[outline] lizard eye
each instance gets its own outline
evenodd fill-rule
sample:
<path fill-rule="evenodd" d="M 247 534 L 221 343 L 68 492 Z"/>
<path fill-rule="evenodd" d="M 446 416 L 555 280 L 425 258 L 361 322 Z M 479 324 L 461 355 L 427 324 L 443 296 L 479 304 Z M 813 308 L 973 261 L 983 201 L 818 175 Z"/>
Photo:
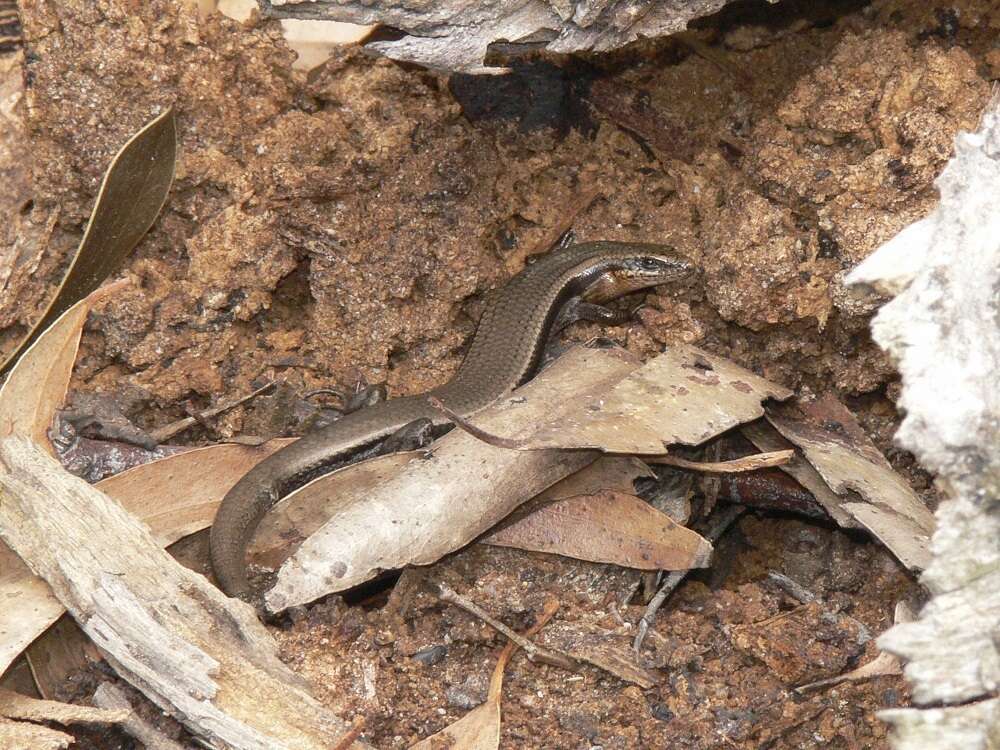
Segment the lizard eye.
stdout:
<path fill-rule="evenodd" d="M 658 260 L 654 258 L 648 257 L 640 258 L 640 267 L 646 270 L 656 270 L 660 264 Z"/>

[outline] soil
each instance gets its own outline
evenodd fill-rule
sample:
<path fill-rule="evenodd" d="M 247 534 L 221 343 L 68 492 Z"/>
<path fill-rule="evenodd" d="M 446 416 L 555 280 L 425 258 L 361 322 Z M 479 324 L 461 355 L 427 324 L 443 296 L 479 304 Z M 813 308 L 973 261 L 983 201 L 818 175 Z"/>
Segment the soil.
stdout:
<path fill-rule="evenodd" d="M 129 393 L 129 417 L 146 430 L 279 379 L 284 388 L 184 434 L 186 442 L 202 444 L 240 435 L 298 434 L 315 414 L 301 396 L 313 388 L 385 382 L 393 396 L 420 392 L 446 381 L 458 366 L 486 294 L 519 269 L 577 206 L 574 238 L 666 242 L 697 261 L 703 272 L 694 284 L 621 301 L 639 312 L 623 327 L 576 324 L 566 336 L 581 341 L 601 332 L 646 358 L 677 341 L 693 342 L 802 393 L 837 393 L 899 470 L 932 502 L 930 479 L 890 442 L 898 422 L 896 373 L 867 333 L 877 300 L 844 289 L 844 273 L 935 204 L 934 183 L 960 130 L 973 130 L 1000 68 L 994 43 L 1000 8 L 972 2 L 735 3 L 682 37 L 642 42 L 610 55 L 572 60 L 537 57 L 521 60 L 506 78 L 452 76 L 394 63 L 348 46 L 308 75 L 296 70 L 277 24 L 252 20 L 243 25 L 171 2 L 46 0 L 22 5 L 23 50 L 3 53 L 23 60 L 25 148 L 8 132 L 0 149 L 0 174 L 18 186 L 0 204 L 17 219 L 0 233 L 0 349 L 9 350 L 51 295 L 85 224 L 104 169 L 123 142 L 161 107 L 175 105 L 180 131 L 178 176 L 161 217 L 122 270 L 132 284 L 96 310 L 86 329 L 73 385 L 78 392 Z M 502 747 L 593 748 L 885 748 L 888 742 L 875 711 L 908 702 L 902 678 L 886 677 L 798 694 L 791 687 L 849 670 L 875 656 L 874 643 L 837 626 L 848 615 L 876 635 L 889 625 L 897 599 L 919 599 L 919 588 L 886 551 L 864 538 L 789 516 L 746 516 L 723 541 L 716 566 L 683 584 L 657 619 L 654 653 L 645 654 L 661 683 L 645 690 L 588 666 L 575 675 L 516 656 L 506 674 Z M 318 603 L 274 627 L 286 660 L 317 684 L 317 695 L 345 717 L 366 716 L 365 737 L 379 747 L 404 747 L 455 720 L 481 699 L 502 641 L 471 616 L 441 603 L 417 580 L 410 593 L 348 606 L 339 597 Z M 559 621 L 596 623 L 627 644 L 644 604 L 622 601 L 637 574 L 553 557 L 474 546 L 428 570 L 514 627 L 525 627 L 548 594 L 560 599 Z M 801 605 L 764 582 L 769 571 L 783 571 L 818 596 L 818 605 Z M 80 731 L 80 747 L 127 747 L 125 736 L 95 738 Z"/>

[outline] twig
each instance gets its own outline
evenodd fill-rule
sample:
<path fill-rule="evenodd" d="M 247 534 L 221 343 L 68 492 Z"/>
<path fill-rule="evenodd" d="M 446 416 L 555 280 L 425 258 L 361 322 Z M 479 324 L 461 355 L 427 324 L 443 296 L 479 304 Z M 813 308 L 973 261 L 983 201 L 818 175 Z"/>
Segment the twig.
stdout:
<path fill-rule="evenodd" d="M 458 428 L 478 439 L 492 446 L 515 450 L 522 448 L 523 442 L 491 434 L 472 424 L 466 419 L 449 408 L 435 396 L 428 396 L 428 403 L 455 423 Z"/>
<path fill-rule="evenodd" d="M 517 633 L 491 616 L 476 604 L 460 595 L 445 584 L 438 584 L 440 599 L 458 606 L 486 623 L 523 649 L 531 662 L 540 661 L 572 671 L 577 670 L 577 665 L 570 657 L 538 645 Z"/>
<path fill-rule="evenodd" d="M 276 385 L 272 380 L 249 394 L 239 398 L 202 411 L 196 414 L 176 421 L 151 431 L 149 436 L 157 443 L 161 443 L 194 425 L 216 416 L 226 411 L 242 404 L 260 395 Z"/>
<path fill-rule="evenodd" d="M 720 462 L 709 462 L 693 461 L 668 455 L 650 457 L 645 455 L 642 460 L 647 463 L 667 465 L 679 468 L 710 473 L 736 473 L 780 466 L 789 463 L 795 456 L 794 448 L 757 454 Z"/>
<path fill-rule="evenodd" d="M 488 700 L 495 701 L 499 700 L 504 670 L 518 647 L 517 642 L 509 641 L 505 646 L 499 657 L 490 683 Z M 548 599 L 545 604 L 542 612 L 538 617 L 533 625 L 524 632 L 523 637 L 529 638 L 535 635 L 548 623 L 559 607 L 559 601 L 553 597 Z"/>
<path fill-rule="evenodd" d="M 649 629 L 652 625 L 658 611 L 668 597 L 678 586 L 690 571 L 689 570 L 671 572 L 664 581 L 661 587 L 651 600 L 638 624 L 637 631 L 633 644 L 634 650 L 639 653 Z M 716 512 L 709 520 L 709 525 L 703 535 L 708 540 L 715 543 L 732 523 L 740 517 L 745 509 L 742 505 L 730 505 Z"/>
<path fill-rule="evenodd" d="M 768 579 L 778 586 L 782 590 L 800 602 L 805 604 L 816 600 L 817 596 L 795 581 L 783 574 L 771 570 L 768 575 Z"/>
<path fill-rule="evenodd" d="M 360 716 L 355 718 L 350 728 L 337 742 L 330 750 L 347 750 L 353 745 L 363 729 L 366 721 L 364 716 Z"/>

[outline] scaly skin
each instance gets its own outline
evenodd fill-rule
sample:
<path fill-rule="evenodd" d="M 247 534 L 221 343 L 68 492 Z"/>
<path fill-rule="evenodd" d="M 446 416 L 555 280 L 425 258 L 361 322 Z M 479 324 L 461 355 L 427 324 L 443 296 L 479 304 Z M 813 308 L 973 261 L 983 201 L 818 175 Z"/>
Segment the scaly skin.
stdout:
<path fill-rule="evenodd" d="M 440 426 L 449 422 L 427 402 L 431 394 L 460 415 L 467 416 L 493 403 L 532 376 L 554 327 L 566 321 L 557 314 L 569 301 L 602 302 L 629 292 L 682 279 L 692 272 L 691 264 L 666 246 L 629 243 L 597 242 L 567 247 L 543 257 L 513 278 L 488 304 L 465 359 L 451 381 L 425 394 L 392 399 L 354 412 L 276 452 L 249 471 L 224 497 L 211 528 L 211 558 L 214 572 L 225 593 L 247 599 L 252 597 L 246 574 L 246 550 L 260 520 L 279 499 L 310 480 L 347 463 L 414 420 L 425 418 Z"/>

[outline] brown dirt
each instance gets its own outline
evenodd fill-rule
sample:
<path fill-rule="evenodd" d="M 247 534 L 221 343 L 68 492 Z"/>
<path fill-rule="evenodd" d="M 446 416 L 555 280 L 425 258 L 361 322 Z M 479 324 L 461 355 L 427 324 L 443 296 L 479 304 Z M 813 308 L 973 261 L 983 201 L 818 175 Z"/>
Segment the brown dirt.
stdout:
<path fill-rule="evenodd" d="M 200 428 L 187 438 L 202 443 L 246 432 L 295 432 L 306 409 L 288 407 L 308 388 L 385 381 L 396 396 L 444 382 L 457 367 L 486 293 L 510 274 L 508 263 L 536 246 L 585 190 L 600 192 L 573 225 L 577 239 L 665 241 L 699 261 L 704 273 L 692 287 L 649 294 L 634 322 L 602 331 L 645 357 L 678 340 L 694 342 L 801 392 L 833 390 L 855 410 L 866 430 L 922 492 L 929 480 L 891 445 L 897 375 L 866 332 L 873 305 L 841 288 L 842 275 L 900 229 L 928 212 L 937 198 L 933 185 L 959 130 L 974 128 L 1000 64 L 993 45 L 1000 9 L 975 2 L 878 2 L 733 8 L 700 23 L 695 37 L 709 46 L 708 58 L 675 40 L 658 40 L 559 70 L 536 60 L 507 80 L 453 78 L 344 49 L 308 79 L 296 72 L 275 24 L 241 25 L 215 15 L 204 22 L 173 2 L 46 0 L 24 5 L 25 107 L 34 191 L 2 205 L 18 212 L 18 232 L 0 232 L 0 348 L 9 349 L 54 289 L 68 251 L 78 241 L 106 163 L 128 136 L 161 107 L 174 102 L 180 127 L 180 164 L 168 206 L 123 271 L 134 283 L 91 316 L 73 386 L 83 391 L 141 390 L 132 415 L 146 428 L 184 416 L 187 408 L 233 398 L 265 379 L 286 380 L 289 390 L 224 415 L 213 434 Z M 828 623 L 830 609 L 847 612 L 877 634 L 888 625 L 895 600 L 916 590 L 887 554 L 864 540 L 791 519 L 747 518 L 714 572 L 681 587 L 656 624 L 664 645 L 657 687 L 643 691 L 588 667 L 577 677 L 515 657 L 507 679 L 503 730 L 505 747 L 883 748 L 885 731 L 873 712 L 907 701 L 902 680 L 891 677 L 796 697 L 788 687 L 850 668 L 874 652 Z M 401 747 L 461 716 L 493 665 L 500 641 L 472 619 L 418 591 L 408 612 L 323 602 L 279 634 L 289 661 L 315 680 L 332 707 L 369 718 L 366 736 L 381 747 Z M 564 603 L 556 618 L 573 622 L 601 612 L 611 630 L 636 621 L 640 605 L 608 609 L 631 579 L 626 573 L 561 559 L 473 548 L 430 572 L 464 581 L 461 590 L 517 626 L 549 591 Z M 782 570 L 823 597 L 825 607 L 799 608 L 761 583 L 768 570 Z M 411 654 L 438 644 L 448 649 L 440 663 L 422 667 Z M 0 148 L 0 175 L 17 174 L 19 155 Z M 583 340 L 601 329 L 580 323 L 568 335 Z"/>

